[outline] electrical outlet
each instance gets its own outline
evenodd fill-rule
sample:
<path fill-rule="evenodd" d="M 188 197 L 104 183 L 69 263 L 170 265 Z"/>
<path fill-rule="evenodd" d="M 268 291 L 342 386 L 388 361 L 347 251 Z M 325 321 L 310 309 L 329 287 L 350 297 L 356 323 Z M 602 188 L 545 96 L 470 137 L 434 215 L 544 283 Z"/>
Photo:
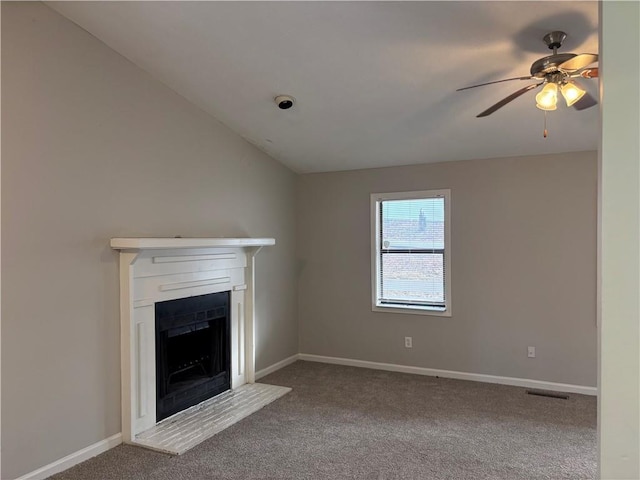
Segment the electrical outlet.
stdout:
<path fill-rule="evenodd" d="M 536 353 L 535 348 L 536 347 L 530 346 L 529 345 L 527 354 L 528 358 L 534 358 L 536 357 Z"/>
<path fill-rule="evenodd" d="M 405 337 L 405 347 L 408 348 L 412 348 L 412 337 Z"/>

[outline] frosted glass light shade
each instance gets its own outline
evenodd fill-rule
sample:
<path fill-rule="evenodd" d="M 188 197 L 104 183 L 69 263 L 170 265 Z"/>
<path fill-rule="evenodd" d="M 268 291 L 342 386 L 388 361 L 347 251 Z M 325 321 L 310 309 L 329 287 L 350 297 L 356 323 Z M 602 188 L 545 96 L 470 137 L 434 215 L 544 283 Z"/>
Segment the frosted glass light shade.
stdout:
<path fill-rule="evenodd" d="M 569 82 L 561 86 L 560 90 L 566 102 L 567 106 L 571 106 L 574 104 L 584 96 L 586 92 L 580 88 L 573 82 Z"/>
<path fill-rule="evenodd" d="M 555 110 L 557 103 L 557 96 L 558 86 L 554 83 L 547 83 L 543 88 L 536 96 L 536 105 L 539 109 L 546 110 Z"/>

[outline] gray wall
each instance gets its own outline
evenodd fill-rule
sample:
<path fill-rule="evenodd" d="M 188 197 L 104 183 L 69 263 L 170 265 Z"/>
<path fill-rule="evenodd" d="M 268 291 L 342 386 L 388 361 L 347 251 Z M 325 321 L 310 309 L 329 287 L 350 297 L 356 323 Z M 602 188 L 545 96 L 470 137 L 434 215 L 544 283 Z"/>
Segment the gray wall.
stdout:
<path fill-rule="evenodd" d="M 458 162 L 394 168 L 303 175 L 298 184 L 298 230 L 300 351 L 304 353 L 467 372 L 542 380 L 590 386 L 596 386 L 596 233 L 597 183 L 596 152 Z M 452 282 L 452 318 L 371 312 L 370 193 L 451 188 Z M 527 359 L 527 346 L 536 346 L 537 358 Z M 413 336 L 413 349 L 404 349 L 404 336 Z"/>
<path fill-rule="evenodd" d="M 111 236 L 274 236 L 278 245 L 263 250 L 257 258 L 257 310 L 257 369 L 263 368 L 298 352 L 296 310 L 294 201 L 296 176 L 78 27 L 41 3 L 2 2 L 2 453 L 2 478 L 7 479 L 29 472 L 120 431 L 118 273 L 117 254 L 108 247 Z"/>

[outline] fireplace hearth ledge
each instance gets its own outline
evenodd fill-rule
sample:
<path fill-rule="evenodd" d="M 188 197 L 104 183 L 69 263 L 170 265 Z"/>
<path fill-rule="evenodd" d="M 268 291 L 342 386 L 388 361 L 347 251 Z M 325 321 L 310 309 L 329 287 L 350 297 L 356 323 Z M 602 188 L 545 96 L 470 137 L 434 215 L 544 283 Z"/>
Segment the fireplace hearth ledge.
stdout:
<path fill-rule="evenodd" d="M 132 443 L 141 446 L 164 453 L 175 455 L 180 455 L 199 444 L 257 411 L 291 391 L 291 388 L 258 383 L 244 385 L 234 390 L 229 390 L 163 420 L 150 429 L 136 436 Z"/>
<path fill-rule="evenodd" d="M 254 341 L 255 323 L 255 256 L 263 247 L 275 245 L 275 238 L 150 238 L 112 238 L 110 246 L 120 252 L 121 389 L 122 393 L 122 433 L 124 442 L 154 448 L 144 441 L 145 432 L 158 431 L 161 426 L 156 420 L 155 335 L 155 303 L 163 301 L 225 291 L 231 291 L 231 390 L 220 395 L 234 396 L 253 388 L 238 389 L 246 384 L 255 384 L 255 345 Z M 200 404 L 176 414 L 184 417 L 201 410 Z M 179 437 L 189 438 L 195 433 L 188 430 L 172 433 Z M 208 428 L 212 435 L 225 426 L 210 424 Z M 252 412 L 239 411 L 239 419 Z M 207 437 L 206 433 L 199 432 L 198 437 Z M 209 399 L 207 405 L 216 403 Z M 259 402 L 260 408 L 266 403 Z"/>

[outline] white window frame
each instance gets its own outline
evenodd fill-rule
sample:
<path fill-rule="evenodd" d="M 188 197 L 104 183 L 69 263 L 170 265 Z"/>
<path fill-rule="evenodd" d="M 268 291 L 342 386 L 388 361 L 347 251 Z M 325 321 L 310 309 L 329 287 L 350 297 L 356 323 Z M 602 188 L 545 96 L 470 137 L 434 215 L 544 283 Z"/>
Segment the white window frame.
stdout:
<path fill-rule="evenodd" d="M 450 233 L 451 223 L 450 217 L 451 205 L 451 189 L 434 190 L 384 193 L 377 193 L 371 194 L 371 260 L 372 282 L 372 310 L 377 312 L 413 314 L 431 316 L 452 317 L 451 272 L 451 237 Z M 383 304 L 379 302 L 379 293 L 381 289 L 380 266 L 381 257 L 380 232 L 380 202 L 388 200 L 401 200 L 424 199 L 429 198 L 444 198 L 444 223 L 445 249 L 444 253 L 445 291 L 445 309 L 421 305 L 410 305 L 402 306 Z"/>

